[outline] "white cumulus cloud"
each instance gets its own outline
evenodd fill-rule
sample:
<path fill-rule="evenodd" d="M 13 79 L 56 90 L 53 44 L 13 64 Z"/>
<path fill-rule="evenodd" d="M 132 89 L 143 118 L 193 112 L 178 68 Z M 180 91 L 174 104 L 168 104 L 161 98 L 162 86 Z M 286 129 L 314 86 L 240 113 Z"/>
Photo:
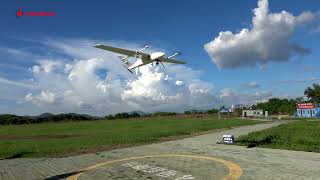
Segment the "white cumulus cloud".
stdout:
<path fill-rule="evenodd" d="M 177 80 L 176 83 L 177 86 L 179 86 L 183 85 L 183 81 Z"/>
<path fill-rule="evenodd" d="M 244 85 L 247 87 L 250 88 L 260 88 L 261 86 L 261 84 L 257 83 L 259 82 L 253 81 L 251 82 L 250 82 Z"/>
<path fill-rule="evenodd" d="M 156 66 L 149 65 L 140 67 L 136 74 L 132 75 L 126 69 L 121 66 L 121 62 L 118 58 L 116 54 L 91 47 L 97 42 L 120 47 L 124 47 L 135 50 L 141 48 L 133 43 L 110 41 L 111 42 L 95 41 L 82 39 L 70 40 L 55 40 L 45 41 L 44 47 L 49 47 L 53 54 L 50 59 L 38 59 L 35 64 L 30 67 L 29 71 L 32 81 L 13 81 L 0 78 L 0 99 L 7 97 L 16 97 L 13 99 L 19 101 L 18 108 L 0 108 L 0 111 L 7 113 L 38 114 L 45 112 L 60 113 L 66 112 L 85 113 L 95 115 L 102 115 L 139 110 L 147 112 L 162 111 L 173 111 L 180 112 L 192 109 L 207 109 L 224 105 L 252 103 L 266 99 L 271 96 L 268 92 L 258 91 L 252 94 L 243 92 L 239 92 L 232 89 L 215 90 L 213 84 L 200 79 L 201 72 L 193 69 L 184 65 L 177 65 L 167 64 L 165 69 L 161 66 Z M 56 51 L 59 55 L 55 58 L 54 54 Z M 61 60 L 61 55 L 68 58 Z M 154 48 L 149 51 L 155 51 Z"/>
<path fill-rule="evenodd" d="M 35 95 L 35 96 L 31 93 L 29 93 L 25 96 L 25 100 L 28 101 L 30 101 L 38 105 L 49 104 L 51 104 L 55 102 L 56 98 L 56 97 L 54 93 L 49 91 L 49 90 L 45 91 L 40 91 L 42 92 L 38 95 Z"/>
<path fill-rule="evenodd" d="M 57 68 L 62 65 L 62 63 L 58 61 L 46 60 L 41 60 L 39 63 L 39 65 L 34 65 L 32 68 L 32 72 L 35 73 L 40 73 L 41 71 L 45 73 L 50 73 Z"/>
<path fill-rule="evenodd" d="M 254 104 L 259 102 L 263 102 L 273 97 L 275 97 L 272 93 L 271 91 L 265 91 L 247 92 L 240 92 L 233 89 L 228 88 L 220 90 L 220 94 L 219 97 L 220 97 L 220 101 L 224 102 L 224 104 L 229 104 L 227 105 L 234 104 Z"/>
<path fill-rule="evenodd" d="M 278 62 L 281 61 L 288 61 L 292 56 L 306 54 L 310 53 L 310 49 L 305 48 L 298 44 L 290 41 L 296 27 L 314 20 L 314 14 L 310 12 L 304 12 L 297 16 L 296 16 L 284 10 L 278 13 L 269 13 L 268 0 L 258 0 L 258 7 L 253 10 L 254 14 L 252 21 L 252 29 L 243 28 L 240 32 L 236 33 L 229 31 L 221 31 L 218 36 L 214 38 L 214 40 L 204 45 L 204 48 L 211 58 L 214 63 L 221 69 L 230 69 L 245 66 L 252 66 L 256 65 L 263 66 L 270 61 Z"/>
<path fill-rule="evenodd" d="M 38 106 L 39 111 L 68 112 L 86 113 L 100 115 L 111 114 L 136 110 L 140 110 L 148 112 L 159 111 L 182 111 L 192 109 L 207 109 L 212 107 L 218 102 L 212 84 L 203 81 L 199 79 L 200 72 L 187 67 L 183 65 L 175 65 L 167 64 L 165 69 L 159 66 L 146 65 L 140 68 L 134 76 L 121 66 L 121 62 L 115 54 L 91 47 L 95 43 L 89 43 L 93 40 L 81 40 L 63 40 L 62 42 L 50 40 L 44 44 L 57 52 L 73 58 L 68 61 L 62 61 L 58 59 L 46 60 L 39 60 L 37 64 L 32 66 L 31 71 L 34 81 L 32 82 L 40 88 L 25 95 L 25 101 Z M 139 49 L 137 45 L 124 42 L 111 42 L 112 45 L 132 49 Z"/>

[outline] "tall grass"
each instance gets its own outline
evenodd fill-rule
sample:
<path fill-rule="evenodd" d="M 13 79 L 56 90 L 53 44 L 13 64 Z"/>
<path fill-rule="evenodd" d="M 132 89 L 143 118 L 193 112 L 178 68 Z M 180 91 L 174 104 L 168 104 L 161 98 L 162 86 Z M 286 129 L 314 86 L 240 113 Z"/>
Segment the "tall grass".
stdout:
<path fill-rule="evenodd" d="M 302 151 L 315 152 L 320 152 L 320 121 L 310 121 L 302 120 L 292 123 L 279 125 L 279 126 L 268 129 L 262 131 L 249 133 L 248 135 L 242 136 L 238 138 L 236 144 L 241 145 L 254 146 L 270 148 L 283 149 Z"/>

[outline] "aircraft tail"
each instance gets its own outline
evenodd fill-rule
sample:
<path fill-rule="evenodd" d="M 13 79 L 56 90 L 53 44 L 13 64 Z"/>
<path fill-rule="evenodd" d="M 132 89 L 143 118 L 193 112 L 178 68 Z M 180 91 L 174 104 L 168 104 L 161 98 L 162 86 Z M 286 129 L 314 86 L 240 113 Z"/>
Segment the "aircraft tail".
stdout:
<path fill-rule="evenodd" d="M 123 65 L 132 75 L 133 73 L 124 63 Z"/>
<path fill-rule="evenodd" d="M 132 64 L 128 61 L 128 57 L 118 56 L 121 60 L 122 61 L 122 65 L 131 73 L 133 74 L 133 73 L 129 68 Z"/>
<path fill-rule="evenodd" d="M 119 59 L 121 59 L 122 62 L 125 67 L 127 68 L 132 64 L 128 61 L 128 57 L 119 56 L 118 55 Z"/>

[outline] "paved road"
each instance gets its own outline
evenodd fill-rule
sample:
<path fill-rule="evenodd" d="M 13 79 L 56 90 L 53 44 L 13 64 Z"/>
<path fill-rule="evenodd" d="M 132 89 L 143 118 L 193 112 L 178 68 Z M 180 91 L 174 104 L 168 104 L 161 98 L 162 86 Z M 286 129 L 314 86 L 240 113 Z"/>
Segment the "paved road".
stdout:
<path fill-rule="evenodd" d="M 217 144 L 220 141 L 223 134 L 233 134 L 237 136 L 264 129 L 281 124 L 282 122 L 269 122 L 267 123 L 249 126 L 245 126 L 184 139 L 173 141 L 129 148 L 103 152 L 96 154 L 89 154 L 60 158 L 24 158 L 0 161 L 0 179 L 67 179 L 155 179 L 174 179 L 178 180 L 189 179 L 208 179 L 235 178 L 240 177 L 240 179 L 320 179 L 320 154 L 304 152 L 258 148 L 249 148 L 229 145 Z"/>

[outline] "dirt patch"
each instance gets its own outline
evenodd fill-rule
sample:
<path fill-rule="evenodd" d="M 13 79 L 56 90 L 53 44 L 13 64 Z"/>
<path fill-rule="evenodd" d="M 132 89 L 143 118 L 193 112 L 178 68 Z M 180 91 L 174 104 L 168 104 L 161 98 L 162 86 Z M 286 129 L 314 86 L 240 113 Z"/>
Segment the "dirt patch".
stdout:
<path fill-rule="evenodd" d="M 8 135 L 0 135 L 0 140 L 40 140 L 57 139 L 64 139 L 66 138 L 79 137 L 83 135 L 68 135 L 58 134 L 54 134 L 52 135 L 45 135 L 29 136 L 24 136 Z"/>

